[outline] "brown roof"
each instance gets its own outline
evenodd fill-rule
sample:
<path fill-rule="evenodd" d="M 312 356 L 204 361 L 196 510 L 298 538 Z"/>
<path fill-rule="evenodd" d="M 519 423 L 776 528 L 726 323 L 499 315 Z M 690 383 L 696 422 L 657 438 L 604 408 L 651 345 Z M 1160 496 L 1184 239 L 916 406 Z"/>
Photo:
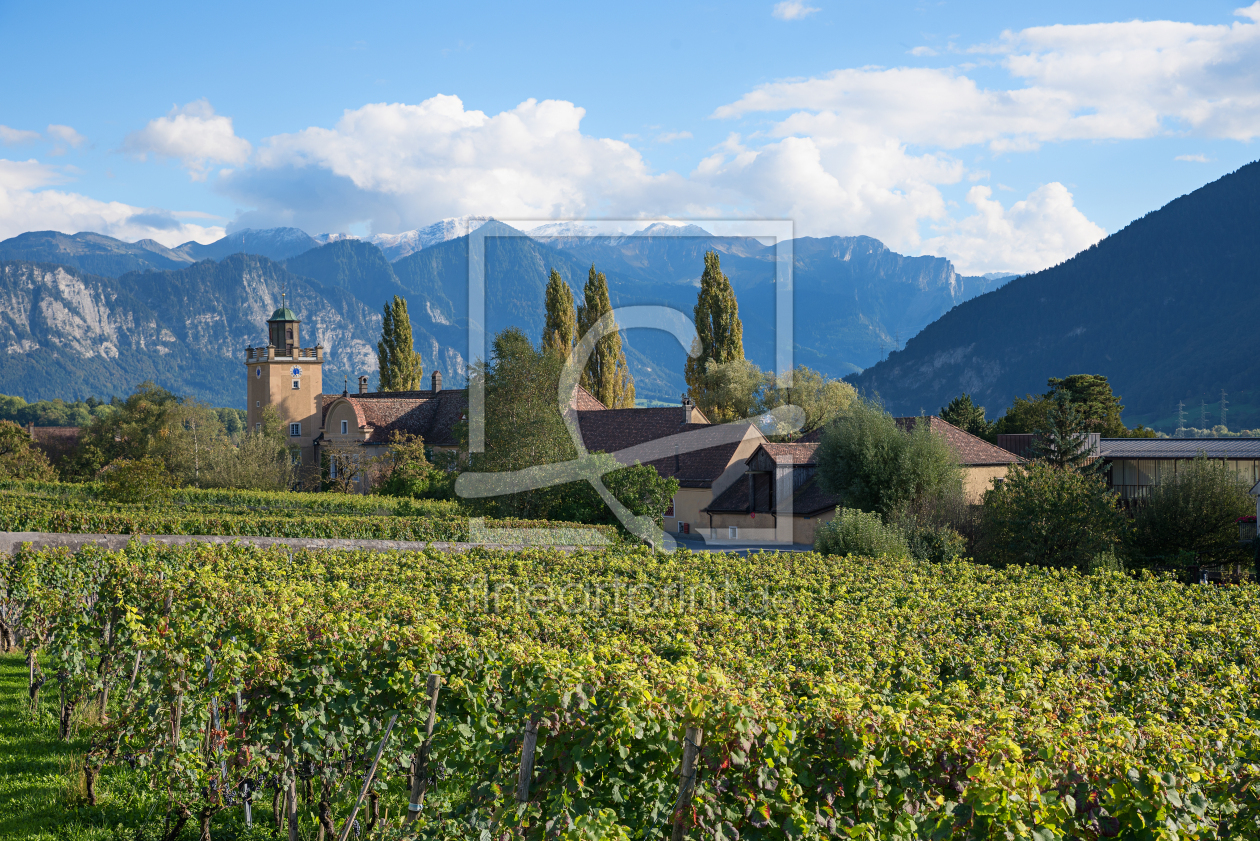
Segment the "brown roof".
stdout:
<path fill-rule="evenodd" d="M 77 451 L 79 445 L 80 427 L 27 427 L 31 434 L 33 442 L 54 462 L 66 457 Z"/>
<path fill-rule="evenodd" d="M 963 466 L 994 466 L 1020 463 L 1022 459 L 1009 451 L 987 442 L 951 424 L 936 416 L 928 416 L 931 430 L 944 436 Z M 919 417 L 900 417 L 895 419 L 898 425 L 906 431 L 912 431 L 917 424 Z"/>
<path fill-rule="evenodd" d="M 578 411 L 594 411 L 607 410 L 607 407 L 582 386 L 578 385 L 574 392 L 571 406 Z"/>
<path fill-rule="evenodd" d="M 653 466 L 662 477 L 678 479 L 681 487 L 707 488 L 726 471 L 750 428 L 750 424 L 713 425 L 706 423 L 685 423 L 686 414 L 683 406 L 669 407 L 578 411 L 578 421 L 585 448 L 590 452 L 614 453 L 623 464 L 638 462 Z"/>
<path fill-rule="evenodd" d="M 461 420 L 466 418 L 468 401 L 467 392 L 461 388 L 438 391 L 383 392 L 324 396 L 323 415 L 325 419 L 329 408 L 336 400 L 344 399 L 354 408 L 359 427 L 371 430 L 364 443 L 387 443 L 395 431 L 420 436 L 428 446 L 450 447 L 459 445 L 453 428 Z"/>
<path fill-rule="evenodd" d="M 819 445 L 815 442 L 767 443 L 760 445 L 759 449 L 763 451 L 777 464 L 815 465 L 815 453 Z M 756 451 L 747 459 L 750 463 L 756 455 Z"/>
<path fill-rule="evenodd" d="M 820 489 L 816 477 L 811 477 L 795 490 L 792 499 L 792 511 L 794 516 L 813 516 L 835 508 L 838 502 Z M 745 477 L 737 480 L 703 510 L 707 513 L 744 513 L 749 511 L 749 482 Z M 754 479 L 755 504 L 753 511 L 768 512 L 769 505 L 770 476 L 763 474 Z M 781 502 L 774 513 L 780 513 Z"/>

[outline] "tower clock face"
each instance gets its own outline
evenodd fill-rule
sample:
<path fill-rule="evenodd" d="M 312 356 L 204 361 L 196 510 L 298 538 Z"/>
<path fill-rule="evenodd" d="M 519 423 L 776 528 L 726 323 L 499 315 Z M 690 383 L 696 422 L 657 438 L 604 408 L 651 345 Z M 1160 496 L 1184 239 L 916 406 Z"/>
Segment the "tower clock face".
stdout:
<path fill-rule="evenodd" d="M 301 368 L 298 366 L 293 366 L 291 369 L 291 375 L 294 377 L 299 377 L 301 374 Z"/>
<path fill-rule="evenodd" d="M 256 378 L 262 377 L 261 376 L 262 370 L 260 366 L 256 368 L 256 372 L 255 374 Z"/>

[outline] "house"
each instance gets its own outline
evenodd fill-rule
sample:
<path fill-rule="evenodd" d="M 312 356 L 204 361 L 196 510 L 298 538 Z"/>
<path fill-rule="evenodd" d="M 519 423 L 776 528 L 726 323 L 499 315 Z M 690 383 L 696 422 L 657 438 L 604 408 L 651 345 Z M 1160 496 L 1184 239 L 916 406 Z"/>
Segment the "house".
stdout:
<path fill-rule="evenodd" d="M 1260 438 L 1182 439 L 1175 438 L 1153 439 L 1102 438 L 1099 450 L 1102 458 L 1109 464 L 1108 483 L 1121 499 L 1132 500 L 1147 497 L 1155 485 L 1173 478 L 1199 456 L 1221 461 L 1236 472 L 1241 483 L 1251 487 L 1260 481 Z"/>
<path fill-rule="evenodd" d="M 708 518 L 705 537 L 712 542 L 787 542 L 812 544 L 818 527 L 834 517 L 839 503 L 819 486 L 816 474 L 816 453 L 823 434 L 821 428 L 792 443 L 761 443 L 746 460 L 743 480 L 730 484 L 703 512 Z M 1022 459 L 934 416 L 895 418 L 899 427 L 909 432 L 921 421 L 928 422 L 932 431 L 943 436 L 955 453 L 963 469 L 965 494 L 970 502 L 979 504 L 984 494 L 995 482 L 1004 480 L 1011 466 L 1021 463 Z"/>
<path fill-rule="evenodd" d="M 818 486 L 814 454 L 819 446 L 817 441 L 790 443 L 760 443 L 746 461 L 743 476 L 731 484 L 703 510 L 707 518 L 705 536 L 710 542 L 787 542 L 812 545 L 817 527 L 835 517 L 837 501 Z"/>
<path fill-rule="evenodd" d="M 996 482 L 1003 481 L 1012 466 L 1022 463 L 1024 458 L 1008 450 L 990 443 L 955 426 L 936 416 L 919 417 L 900 417 L 895 419 L 899 427 L 907 431 L 913 430 L 920 421 L 926 420 L 933 431 L 943 436 L 950 445 L 963 469 L 964 477 L 964 492 L 969 502 L 976 504 L 982 503 L 984 493 L 993 487 Z"/>
<path fill-rule="evenodd" d="M 746 458 L 766 439 L 753 424 L 712 424 L 685 396 L 677 407 L 577 410 L 579 428 L 587 452 L 609 452 L 622 464 L 642 463 L 654 467 L 662 477 L 677 479 L 679 489 L 664 516 L 663 527 L 667 532 L 690 533 L 708 521 L 703 512 L 713 499 L 721 494 L 744 474 Z"/>

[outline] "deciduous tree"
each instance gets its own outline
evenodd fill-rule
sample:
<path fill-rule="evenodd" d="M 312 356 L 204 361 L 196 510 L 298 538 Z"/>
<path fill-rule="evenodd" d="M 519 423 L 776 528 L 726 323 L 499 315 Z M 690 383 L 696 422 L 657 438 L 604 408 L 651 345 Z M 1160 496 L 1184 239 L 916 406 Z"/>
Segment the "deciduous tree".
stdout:
<path fill-rule="evenodd" d="M 633 408 L 635 400 L 635 388 L 622 345 L 620 333 L 613 331 L 599 340 L 587 362 L 581 378 L 581 384 L 608 408 Z M 577 314 L 579 329 L 578 342 L 605 314 L 612 311 L 606 276 L 592 265 L 584 291 L 584 302 Z"/>
<path fill-rule="evenodd" d="M 685 376 L 692 400 L 707 413 L 716 408 L 721 415 L 723 411 L 706 392 L 706 376 L 710 362 L 725 363 L 745 359 L 742 337 L 742 324 L 738 312 L 738 304 L 728 277 L 721 271 L 719 255 L 714 250 L 704 254 L 705 265 L 694 313 L 697 333 L 699 356 L 687 358 Z"/>
<path fill-rule="evenodd" d="M 567 359 L 577 337 L 577 319 L 573 295 L 571 289 L 554 267 L 550 273 L 545 299 L 545 320 L 542 339 L 542 347 L 544 351 L 557 353 L 562 359 Z"/>

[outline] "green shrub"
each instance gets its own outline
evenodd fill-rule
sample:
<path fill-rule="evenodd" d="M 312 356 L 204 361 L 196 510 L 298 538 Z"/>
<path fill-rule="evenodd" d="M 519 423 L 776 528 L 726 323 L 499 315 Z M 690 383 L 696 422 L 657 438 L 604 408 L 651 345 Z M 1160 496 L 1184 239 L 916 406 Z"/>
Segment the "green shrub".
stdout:
<path fill-rule="evenodd" d="M 1150 496 L 1136 505 L 1130 544 L 1134 559 L 1140 562 L 1174 563 L 1173 558 L 1184 553 L 1193 553 L 1199 562 L 1239 562 L 1249 558 L 1248 547 L 1239 543 L 1237 519 L 1254 512 L 1254 503 L 1248 494 L 1249 486 L 1240 481 L 1236 472 L 1219 461 L 1200 456 L 1188 465 L 1181 464 L 1174 479 L 1162 481 L 1153 488 Z"/>
<path fill-rule="evenodd" d="M 102 497 L 110 501 L 124 503 L 157 502 L 166 499 L 177 484 L 161 460 L 148 456 L 135 459 L 116 459 L 103 469 L 100 476 Z"/>
<path fill-rule="evenodd" d="M 1027 564 L 1088 570 L 1095 556 L 1120 549 L 1127 521 L 1101 475 L 1083 475 L 1071 469 L 1056 468 L 1042 462 L 1035 462 L 1021 468 L 1012 469 L 1004 482 L 985 494 L 981 530 L 981 558 L 995 564 Z"/>
<path fill-rule="evenodd" d="M 911 556 L 917 559 L 937 563 L 954 560 L 964 557 L 967 552 L 967 540 L 963 535 L 946 525 L 939 525 L 911 523 L 899 525 L 905 537 Z"/>
<path fill-rule="evenodd" d="M 903 558 L 910 556 L 910 550 L 905 537 L 897 527 L 886 524 L 879 515 L 854 509 L 840 509 L 835 518 L 818 529 L 815 539 L 815 550 L 826 555 L 855 555 L 873 558 L 885 556 Z"/>

